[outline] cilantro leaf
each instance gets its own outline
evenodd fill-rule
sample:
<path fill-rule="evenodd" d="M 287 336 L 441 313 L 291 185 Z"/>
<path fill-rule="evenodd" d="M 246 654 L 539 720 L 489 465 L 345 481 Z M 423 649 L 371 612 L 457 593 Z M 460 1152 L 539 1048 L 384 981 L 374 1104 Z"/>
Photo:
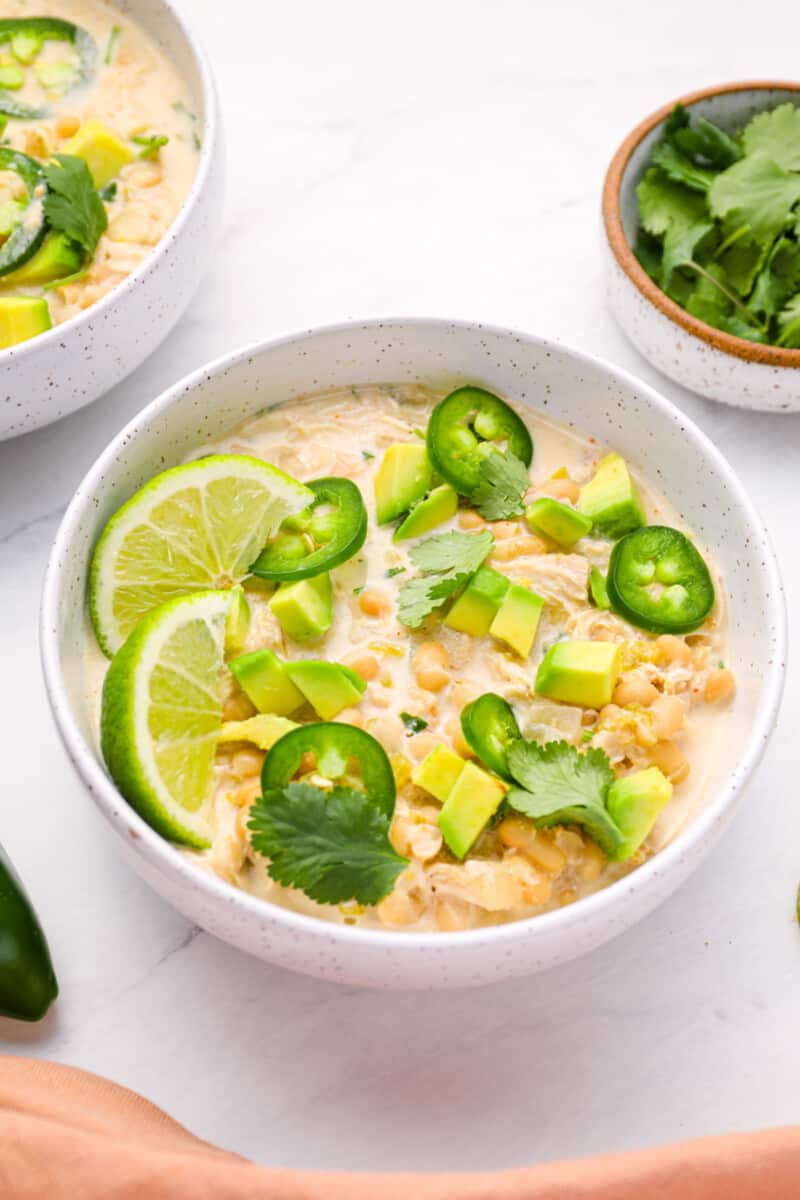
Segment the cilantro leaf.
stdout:
<path fill-rule="evenodd" d="M 508 752 L 509 770 L 515 782 L 521 786 L 512 788 L 505 799 L 511 807 L 534 820 L 539 827 L 567 824 L 579 824 L 611 858 L 623 842 L 622 835 L 605 807 L 605 798 L 615 776 L 607 755 L 597 747 L 582 752 L 565 741 L 550 742 L 544 745 L 520 740 L 512 744 Z"/>
<path fill-rule="evenodd" d="M 374 905 L 391 892 L 395 881 L 408 864 L 406 860 L 395 852 L 388 837 L 389 819 L 362 791 L 338 786 L 329 791 L 304 783 L 290 783 L 284 788 L 270 791 L 253 804 L 249 824 L 253 848 L 270 860 L 267 870 L 271 878 L 283 885 L 299 889 L 320 904 L 337 904 L 352 900 L 365 905 Z"/>
<path fill-rule="evenodd" d="M 800 349 L 800 292 L 789 300 L 778 316 L 778 325 L 780 332 L 777 344 L 789 348 Z"/>
<path fill-rule="evenodd" d="M 95 188 L 86 161 L 75 156 L 62 154 L 55 157 L 43 168 L 49 190 L 44 202 L 45 216 L 52 229 L 65 234 L 79 244 L 89 257 L 93 256 L 100 238 L 107 228 L 108 221 L 104 206 Z"/>
<path fill-rule="evenodd" d="M 756 315 L 771 317 L 776 315 L 800 286 L 800 245 L 786 237 L 780 237 L 775 242 L 765 263 L 757 277 L 747 307 Z"/>
<path fill-rule="evenodd" d="M 668 291 L 673 272 L 691 259 L 697 245 L 713 228 L 703 196 L 672 180 L 658 168 L 651 166 L 637 188 L 641 221 L 647 233 L 657 237 L 663 235 L 662 286 Z"/>
<path fill-rule="evenodd" d="M 761 154 L 785 170 L 800 171 L 800 111 L 792 103 L 788 102 L 771 110 L 760 113 L 753 117 L 741 136 L 747 155 Z"/>
<path fill-rule="evenodd" d="M 692 190 L 705 193 L 713 180 L 714 175 L 711 171 L 696 165 L 678 149 L 672 144 L 668 142 L 662 142 L 654 148 L 652 156 L 652 163 L 658 167 L 673 181 L 684 184 Z"/>
<path fill-rule="evenodd" d="M 402 623 L 411 628 L 417 628 L 433 610 L 439 607 L 461 587 L 480 566 L 493 547 L 495 539 L 489 530 L 484 530 L 479 533 L 462 533 L 455 531 L 435 535 L 411 549 L 409 556 L 412 562 L 424 574 L 405 583 L 400 589 L 398 596 L 398 614 Z"/>
<path fill-rule="evenodd" d="M 136 144 L 142 147 L 139 153 L 139 158 L 145 160 L 154 160 L 158 158 L 160 154 L 160 150 L 169 143 L 169 137 L 162 135 L 152 135 L 150 136 L 137 136 L 130 139 Z"/>
<path fill-rule="evenodd" d="M 644 229 L 639 229 L 633 249 L 636 258 L 648 275 L 660 286 L 661 278 L 661 268 L 662 248 L 660 240 L 647 233 Z"/>
<path fill-rule="evenodd" d="M 717 126 L 703 118 L 699 118 L 690 126 L 688 114 L 683 105 L 677 104 L 668 119 L 665 128 L 665 139 L 693 161 L 700 160 L 717 169 L 724 169 L 742 157 L 742 151 L 735 139 L 731 137 Z"/>
<path fill-rule="evenodd" d="M 685 305 L 686 310 L 692 315 L 703 321 L 716 327 L 720 327 L 720 322 L 731 312 L 732 302 L 723 290 L 725 279 L 724 272 L 718 264 L 711 263 L 703 274 L 699 274 L 694 288 Z M 716 284 L 723 284 L 722 288 Z"/>
<path fill-rule="evenodd" d="M 740 228 L 746 231 L 728 240 L 728 245 L 723 244 L 717 255 L 717 260 L 734 290 L 741 296 L 747 296 L 751 290 L 755 279 L 766 259 L 770 247 L 760 245 L 749 236 L 749 226 Z"/>
<path fill-rule="evenodd" d="M 762 246 L 770 243 L 783 229 L 790 211 L 800 198 L 800 176 L 791 174 L 775 162 L 761 154 L 747 156 L 718 175 L 709 189 L 708 200 L 711 213 L 729 226 L 749 225 L 753 239 Z"/>
<path fill-rule="evenodd" d="M 420 570 L 428 572 L 439 572 L 456 571 L 471 575 L 478 569 L 493 547 L 494 538 L 490 531 L 484 530 L 478 533 L 465 533 L 454 531 L 434 535 L 413 547 L 409 553 L 412 564 Z"/>
<path fill-rule="evenodd" d="M 502 452 L 494 451 L 481 460 L 480 467 L 480 482 L 471 499 L 483 517 L 491 521 L 502 520 L 521 515 L 524 510 L 522 500 L 529 485 L 528 470 L 524 463 L 509 451 Z"/>
<path fill-rule="evenodd" d="M 428 727 L 429 722 L 423 718 L 406 712 L 401 712 L 399 715 L 402 722 L 407 731 L 408 737 L 422 731 Z"/>

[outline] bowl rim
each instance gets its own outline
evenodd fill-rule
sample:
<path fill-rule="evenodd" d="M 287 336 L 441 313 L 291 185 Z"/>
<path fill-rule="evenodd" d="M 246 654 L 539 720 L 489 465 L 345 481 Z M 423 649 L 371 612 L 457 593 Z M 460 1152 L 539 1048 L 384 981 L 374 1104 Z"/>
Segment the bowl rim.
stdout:
<path fill-rule="evenodd" d="M 161 260 L 181 236 L 207 183 L 213 161 L 219 150 L 220 113 L 215 84 L 209 58 L 199 37 L 192 29 L 183 7 L 183 0 L 158 0 L 159 4 L 173 19 L 194 61 L 198 74 L 204 114 L 200 155 L 191 186 L 176 215 L 159 241 L 136 268 L 106 295 L 83 311 L 46 331 L 23 342 L 0 350 L 0 365 L 28 357 L 75 332 L 83 325 L 104 317 L 106 311 L 153 274 Z M 141 24 L 138 14 L 134 13 L 133 20 Z"/>
<path fill-rule="evenodd" d="M 624 232 L 621 215 L 621 188 L 631 156 L 644 138 L 671 113 L 677 103 L 688 108 L 705 99 L 738 92 L 781 91 L 800 92 L 800 81 L 756 80 L 720 84 L 689 92 L 662 106 L 641 121 L 625 138 L 613 156 L 605 177 L 602 194 L 602 214 L 606 236 L 611 250 L 619 266 L 642 295 L 671 321 L 721 352 L 749 362 L 776 367 L 800 367 L 800 350 L 761 344 L 730 334 L 694 317 L 664 293 L 639 264 Z"/>
<path fill-rule="evenodd" d="M 617 905 L 635 893 L 655 895 L 651 908 L 658 903 L 658 878 L 673 871 L 679 874 L 682 860 L 710 845 L 764 752 L 773 731 L 783 691 L 786 667 L 787 619 L 785 597 L 777 560 L 764 524 L 733 469 L 708 436 L 692 420 L 656 390 L 626 370 L 567 344 L 484 322 L 440 318 L 386 316 L 332 323 L 252 342 L 190 372 L 143 408 L 110 442 L 85 475 L 68 506 L 51 549 L 45 573 L 40 614 L 40 648 L 46 691 L 64 748 L 99 809 L 127 845 L 172 886 L 201 890 L 210 904 L 233 908 L 256 929 L 266 921 L 297 937 L 306 935 L 341 947 L 394 949 L 400 954 L 504 944 L 576 930 L 590 919 L 612 926 Z M 58 618 L 64 572 L 73 538 L 85 511 L 93 507 L 97 485 L 118 467 L 117 455 L 136 437 L 143 423 L 149 426 L 176 405 L 189 402 L 196 387 L 278 348 L 328 335 L 347 337 L 355 328 L 380 330 L 389 327 L 423 331 L 456 329 L 480 336 L 486 333 L 530 343 L 550 354 L 562 354 L 634 389 L 686 435 L 696 440 L 711 468 L 723 476 L 733 501 L 743 512 L 761 551 L 760 571 L 767 576 L 769 605 L 766 625 L 774 634 L 774 648 L 765 678 L 762 701 L 737 762 L 711 801 L 663 850 L 627 876 L 566 908 L 515 921 L 456 933 L 384 931 L 341 925 L 288 909 L 241 890 L 194 865 L 175 846 L 149 826 L 124 799 L 104 769 L 97 751 L 85 739 L 70 706 L 58 648 Z"/>

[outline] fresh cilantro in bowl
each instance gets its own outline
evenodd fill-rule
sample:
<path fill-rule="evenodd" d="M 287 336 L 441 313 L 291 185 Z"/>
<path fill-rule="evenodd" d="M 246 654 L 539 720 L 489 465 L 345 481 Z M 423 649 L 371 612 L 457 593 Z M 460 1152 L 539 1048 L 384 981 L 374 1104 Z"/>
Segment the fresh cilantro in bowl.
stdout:
<path fill-rule="evenodd" d="M 758 114 L 741 130 L 731 135 L 703 118 L 693 119 L 679 103 L 666 122 L 663 139 L 655 146 L 646 172 L 637 189 L 640 225 L 634 251 L 640 264 L 662 290 L 694 317 L 730 334 L 752 341 L 800 349 L 800 110 L 789 102 Z"/>

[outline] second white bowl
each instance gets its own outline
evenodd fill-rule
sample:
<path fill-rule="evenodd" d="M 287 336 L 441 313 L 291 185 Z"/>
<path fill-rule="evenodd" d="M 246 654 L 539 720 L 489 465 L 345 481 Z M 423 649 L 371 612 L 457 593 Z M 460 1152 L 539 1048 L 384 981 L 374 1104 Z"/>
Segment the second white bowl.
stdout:
<path fill-rule="evenodd" d="M 510 331 L 476 324 L 402 319 L 330 327 L 268 342 L 233 354 L 189 376 L 147 407 L 106 449 L 81 484 L 58 533 L 47 572 L 42 613 L 42 649 L 46 682 L 53 710 L 69 755 L 134 868 L 185 917 L 250 954 L 298 971 L 349 984 L 388 988 L 441 988 L 492 982 L 536 971 L 588 951 L 634 924 L 679 886 L 714 843 L 733 814 L 745 782 L 760 757 L 773 728 L 784 676 L 784 607 L 778 571 L 764 528 L 732 470 L 707 438 L 664 398 L 627 374 L 577 351 Z M 86 590 L 91 551 L 104 524 L 121 503 L 158 471 L 178 463 L 250 415 L 303 393 L 355 383 L 413 381 L 447 389 L 469 381 L 505 395 L 521 410 L 533 405 L 620 451 L 644 475 L 656 478 L 701 540 L 714 548 L 729 597 L 731 661 L 740 683 L 728 734 L 712 773 L 704 809 L 670 845 L 643 866 L 601 892 L 562 910 L 505 925 L 456 934 L 411 934 L 362 930 L 320 921 L 259 900 L 197 869 L 128 807 L 105 770 L 91 723 L 86 691 Z"/>
<path fill-rule="evenodd" d="M 217 99 L 213 79 L 204 51 L 171 0 L 140 0 L 135 6 L 136 19 L 170 59 L 188 84 L 197 116 L 202 147 L 194 181 L 175 221 L 139 267 L 118 286 L 83 313 L 37 337 L 0 352 L 0 441 L 15 437 L 55 421 L 96 400 L 140 365 L 167 336 L 189 303 L 201 280 L 221 226 L 224 184 L 224 164 Z"/>

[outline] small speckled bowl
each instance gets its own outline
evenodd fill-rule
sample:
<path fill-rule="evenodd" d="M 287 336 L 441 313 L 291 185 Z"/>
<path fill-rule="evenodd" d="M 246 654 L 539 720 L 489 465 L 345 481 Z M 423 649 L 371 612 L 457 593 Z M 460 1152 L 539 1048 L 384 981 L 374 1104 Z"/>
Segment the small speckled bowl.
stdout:
<path fill-rule="evenodd" d="M 12 438 L 53 422 L 96 400 L 128 375 L 151 354 L 171 330 L 193 296 L 201 280 L 221 224 L 224 182 L 224 160 L 215 87 L 206 55 L 173 0 L 114 0 L 115 7 L 137 20 L 169 58 L 188 85 L 197 117 L 202 146 L 193 183 L 180 211 L 160 242 L 131 275 L 88 310 L 43 334 L 0 353 L 0 440 Z"/>
<path fill-rule="evenodd" d="M 80 485 L 60 528 L 49 563 L 44 592 L 41 630 L 44 671 L 51 704 L 67 751 L 134 868 L 188 919 L 249 953 L 294 970 L 353 985 L 389 988 L 444 988 L 494 982 L 533 972 L 589 951 L 644 917 L 689 875 L 731 819 L 744 784 L 761 755 L 774 726 L 784 676 L 784 606 L 777 566 L 764 529 L 734 473 L 709 440 L 663 397 L 628 374 L 581 353 L 525 335 L 483 325 L 418 319 L 398 319 L 328 327 L 279 339 L 232 354 L 189 376 L 147 407 L 106 449 Z M 278 403 L 315 390 L 371 382 L 420 382 L 444 390 L 470 381 L 506 395 L 519 410 L 539 409 L 618 449 L 644 475 L 659 483 L 701 540 L 713 548 L 728 588 L 732 663 L 739 684 L 726 737 L 710 776 L 703 808 L 678 837 L 652 860 L 601 892 L 564 909 L 515 923 L 455 934 L 420 934 L 361 930 L 329 923 L 263 902 L 203 872 L 154 831 L 126 804 L 105 770 L 91 723 L 86 691 L 86 590 L 91 551 L 104 525 L 116 509 L 154 474 L 197 452 L 244 419 Z"/>
<path fill-rule="evenodd" d="M 639 225 L 636 188 L 645 172 L 654 145 L 662 136 L 664 123 L 678 101 L 694 115 L 705 117 L 731 133 L 745 125 L 757 113 L 788 101 L 800 106 L 800 83 L 759 81 L 720 85 L 679 97 L 649 116 L 629 134 L 612 159 L 605 181 L 603 195 L 603 216 L 607 254 L 608 297 L 613 314 L 637 349 L 657 368 L 678 383 L 703 396 L 735 406 L 777 412 L 800 410 L 800 351 L 754 343 L 719 330 L 694 317 L 663 293 L 638 263 L 631 249 Z"/>

